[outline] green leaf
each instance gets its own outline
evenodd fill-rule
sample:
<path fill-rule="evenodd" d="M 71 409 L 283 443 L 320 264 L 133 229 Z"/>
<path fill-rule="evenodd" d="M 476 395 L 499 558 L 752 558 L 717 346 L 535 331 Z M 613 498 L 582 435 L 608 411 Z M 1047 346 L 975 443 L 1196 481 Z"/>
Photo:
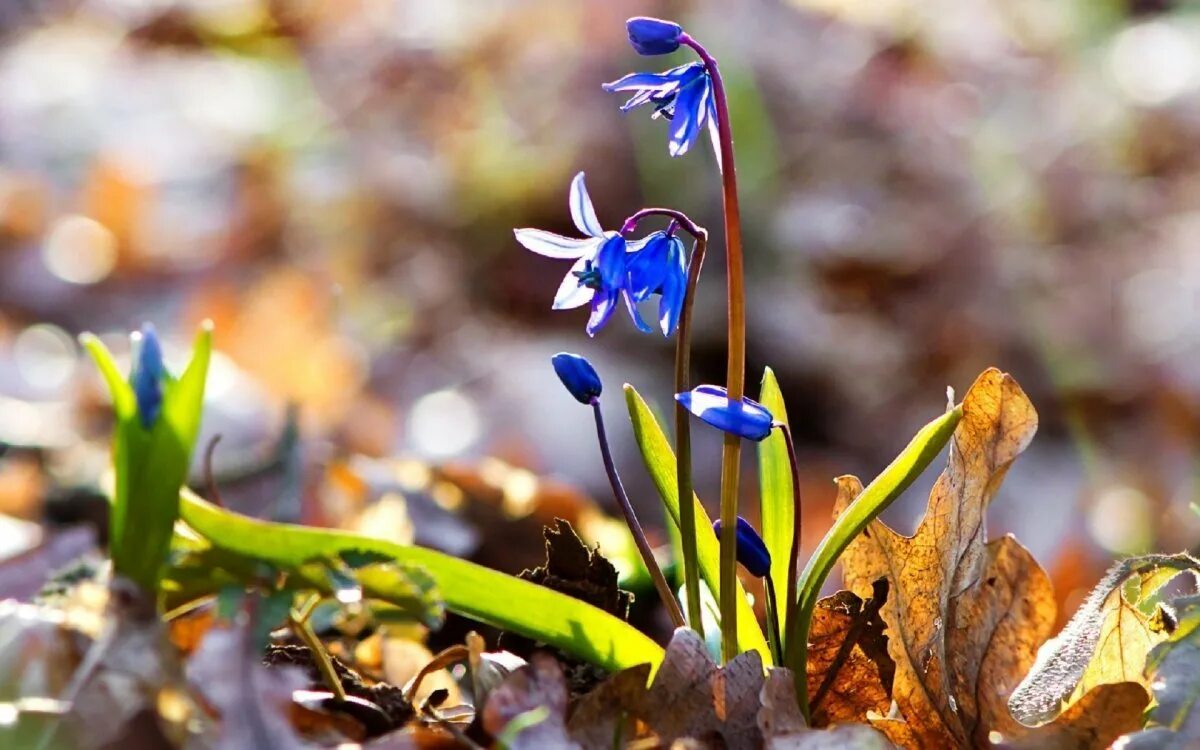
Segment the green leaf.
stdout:
<path fill-rule="evenodd" d="M 664 433 L 644 400 L 631 385 L 625 384 L 625 394 L 636 441 L 647 469 L 663 501 L 667 511 L 675 524 L 679 524 L 679 505 L 675 456 Z M 702 577 L 712 592 L 719 592 L 719 543 L 712 529 L 712 523 L 698 498 L 693 495 L 696 512 L 698 566 Z M 757 650 L 768 667 L 772 662 L 770 652 L 766 639 L 748 602 L 743 588 L 739 582 L 737 589 L 738 597 L 737 638 L 740 651 Z"/>
<path fill-rule="evenodd" d="M 790 620 L 793 632 L 788 634 L 785 662 L 799 675 L 805 675 L 808 631 L 812 616 L 826 578 L 841 554 L 855 537 L 909 487 L 948 442 L 962 416 L 961 406 L 957 406 L 923 427 L 903 450 L 862 492 L 838 517 L 808 561 L 799 579 L 796 616 Z M 800 694 L 801 710 L 807 715 L 807 696 Z M 798 680 L 798 693 L 802 690 L 804 680 Z"/>
<path fill-rule="evenodd" d="M 110 522 L 110 545 L 114 572 L 132 579 L 147 591 L 156 592 L 177 516 L 179 491 L 186 480 L 201 419 L 204 388 L 211 351 L 211 325 L 206 323 L 197 337 L 191 362 L 180 379 L 165 381 L 161 414 L 149 431 L 141 425 L 133 390 L 121 375 L 111 355 L 97 337 L 85 333 L 80 340 L 96 363 L 111 393 L 116 421 L 114 428 L 113 459 L 115 474 L 115 490 Z"/>
<path fill-rule="evenodd" d="M 788 571 L 791 549 L 795 538 L 796 520 L 792 473 L 785 438 L 779 430 L 772 430 L 770 435 L 758 444 L 758 450 L 761 496 L 761 534 L 771 556 L 771 578 L 778 596 L 785 597 L 788 590 Z M 777 421 L 789 425 L 784 400 L 774 373 L 769 367 L 764 370 L 759 399 Z M 779 633 L 784 633 L 784 612 L 790 604 L 784 597 L 778 616 Z"/>
<path fill-rule="evenodd" d="M 1193 595 L 1175 599 L 1172 603 L 1178 614 L 1178 621 L 1174 631 L 1168 640 L 1154 647 L 1148 656 L 1145 676 L 1155 698 L 1143 731 L 1128 735 L 1114 745 L 1135 750 L 1150 749 L 1195 747 L 1200 741 L 1200 597 Z"/>
<path fill-rule="evenodd" d="M 469 618 L 551 644 L 575 656 L 612 671 L 644 663 L 658 664 L 664 655 L 661 647 L 629 624 L 593 606 L 550 589 L 425 548 L 403 545 L 343 532 L 262 521 L 223 510 L 185 491 L 181 498 L 181 516 L 186 523 L 209 540 L 215 549 L 262 560 L 284 569 L 300 568 L 313 559 L 337 557 L 343 551 L 356 550 L 386 555 L 399 565 L 421 567 L 434 577 L 447 608 Z M 367 597 L 381 599 L 369 574 L 374 570 L 366 567 L 357 575 Z"/>

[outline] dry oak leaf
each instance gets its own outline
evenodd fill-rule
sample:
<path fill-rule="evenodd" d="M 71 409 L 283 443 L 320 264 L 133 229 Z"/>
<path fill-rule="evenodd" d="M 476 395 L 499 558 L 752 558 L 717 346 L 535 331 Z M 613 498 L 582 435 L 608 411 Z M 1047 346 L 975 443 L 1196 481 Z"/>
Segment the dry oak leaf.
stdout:
<path fill-rule="evenodd" d="M 545 718 L 518 732 L 507 744 L 513 750 L 535 750 L 539 748 L 561 748 L 565 750 L 578 750 L 579 746 L 569 739 L 566 732 L 565 717 L 568 700 L 568 691 L 562 670 L 555 658 L 547 654 L 539 653 L 533 656 L 530 663 L 514 671 L 495 689 L 490 693 L 481 715 L 483 728 L 494 737 L 500 736 L 510 722 L 531 711 L 546 709 Z"/>
<path fill-rule="evenodd" d="M 818 601 L 810 626 L 806 675 L 813 727 L 848 722 L 866 722 L 868 711 L 886 715 L 890 708 L 895 665 L 887 650 L 887 638 L 879 611 L 887 601 L 888 585 L 886 577 L 874 582 L 872 597 L 865 601 L 850 591 L 842 591 Z"/>
<path fill-rule="evenodd" d="M 807 727 L 799 710 L 793 677 L 789 669 L 775 668 L 767 675 L 759 697 L 761 705 L 758 714 L 758 726 L 761 733 L 765 750 L 886 750 L 895 747 L 882 734 L 866 725 L 854 723 L 843 724 L 827 729 L 811 729 Z"/>
<path fill-rule="evenodd" d="M 1027 725 L 1041 724 L 1053 719 L 1096 686 L 1133 681 L 1149 687 L 1149 679 L 1144 675 L 1148 655 L 1155 646 L 1168 638 L 1169 628 L 1163 626 L 1158 612 L 1159 594 L 1167 584 L 1182 576 L 1188 579 L 1194 589 L 1200 562 L 1186 554 L 1170 555 L 1155 554 L 1124 560 L 1112 567 L 1059 635 L 1045 644 L 1039 652 L 1036 664 L 1013 692 L 1009 704 L 1012 715 Z"/>
<path fill-rule="evenodd" d="M 993 738 L 998 746 L 1015 750 L 1038 750 L 1051 747 L 1056 750 L 1086 750 L 1109 747 L 1123 735 L 1140 727 L 1149 696 L 1141 685 L 1131 682 L 1120 682 L 1101 685 L 1091 690 L 1050 723 L 1032 730 L 1025 731 L 1019 738 L 1012 741 L 997 733 Z"/>
<path fill-rule="evenodd" d="M 1037 413 L 1013 377 L 991 368 L 980 375 L 962 400 L 963 416 L 953 435 L 947 466 L 933 487 L 925 516 L 913 537 L 904 537 L 877 520 L 851 544 L 842 558 L 846 587 L 865 599 L 877 578 L 887 577 L 891 593 L 880 614 L 887 626 L 888 648 L 896 666 L 892 695 L 902 718 L 873 719 L 872 723 L 896 743 L 906 747 L 989 747 L 989 733 L 1015 738 L 1025 730 L 1008 712 L 1006 700 L 1034 660 L 1037 648 L 1051 633 L 1056 610 L 1049 578 L 1028 552 L 1009 535 L 987 542 L 985 511 L 1013 460 L 1026 448 L 1037 429 Z M 853 476 L 839 478 L 839 511 L 862 490 Z"/>

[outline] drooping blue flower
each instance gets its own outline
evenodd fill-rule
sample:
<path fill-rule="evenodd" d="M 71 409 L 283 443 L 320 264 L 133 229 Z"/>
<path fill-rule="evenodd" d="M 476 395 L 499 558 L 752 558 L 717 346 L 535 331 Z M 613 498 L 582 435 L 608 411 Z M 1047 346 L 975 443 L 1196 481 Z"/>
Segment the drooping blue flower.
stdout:
<path fill-rule="evenodd" d="M 669 120 L 669 153 L 673 158 L 687 153 L 707 125 L 714 148 L 719 154 L 716 109 L 711 78 L 703 63 L 693 62 L 659 73 L 632 73 L 616 81 L 603 84 L 603 90 L 610 92 L 635 92 L 620 108 L 623 112 L 648 103 L 654 104 L 654 118 L 662 116 Z"/>
<path fill-rule="evenodd" d="M 723 387 L 711 385 L 701 385 L 690 391 L 677 394 L 675 399 L 694 415 L 710 425 L 725 432 L 756 441 L 761 441 L 770 434 L 774 420 L 770 412 L 762 405 L 748 398 L 735 401 L 729 398 L 727 390 Z"/>
<path fill-rule="evenodd" d="M 769 574 L 771 566 L 771 559 L 770 554 L 763 540 L 751 524 L 742 517 L 738 515 L 736 525 L 736 559 L 751 575 L 757 578 L 763 578 Z M 713 524 L 713 530 L 719 540 L 723 524 L 718 518 Z"/>
<path fill-rule="evenodd" d="M 515 229 L 514 234 L 518 242 L 531 251 L 546 257 L 575 260 L 556 293 L 552 309 L 572 309 L 591 303 L 591 314 L 586 329 L 592 337 L 610 318 L 620 300 L 624 299 L 634 324 L 645 333 L 651 330 L 640 317 L 628 283 L 626 242 L 620 233 L 602 230 L 584 181 L 584 173 L 580 172 L 572 181 L 569 196 L 570 211 L 575 225 L 586 237 L 582 239 L 569 238 L 543 230 L 529 228 Z"/>
<path fill-rule="evenodd" d="M 566 352 L 560 352 L 552 357 L 552 364 L 560 380 L 573 397 L 581 403 L 590 404 L 602 394 L 602 383 L 595 369 L 587 359 L 579 355 Z"/>
<path fill-rule="evenodd" d="M 687 261 L 682 240 L 670 232 L 658 231 L 639 241 L 629 244 L 630 251 L 634 251 L 627 264 L 631 290 L 634 300 L 640 303 L 654 294 L 660 294 L 659 313 L 660 328 L 664 336 L 670 337 L 677 328 L 686 292 Z"/>
<path fill-rule="evenodd" d="M 150 430 L 157 420 L 161 410 L 163 399 L 163 385 L 167 375 L 160 343 L 153 325 L 149 323 L 144 323 L 135 341 L 140 341 L 130 376 L 130 383 L 134 392 L 140 421 L 145 429 Z"/>
<path fill-rule="evenodd" d="M 629 40 L 634 50 L 640 54 L 649 56 L 667 54 L 675 51 L 680 45 L 680 36 L 684 30 L 679 24 L 672 22 L 650 17 L 636 17 L 628 19 L 626 23 Z"/>

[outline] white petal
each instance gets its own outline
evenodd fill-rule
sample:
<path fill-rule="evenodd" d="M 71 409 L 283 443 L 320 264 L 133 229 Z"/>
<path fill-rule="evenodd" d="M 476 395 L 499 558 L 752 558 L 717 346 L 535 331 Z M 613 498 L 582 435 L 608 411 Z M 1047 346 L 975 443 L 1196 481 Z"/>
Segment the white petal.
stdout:
<path fill-rule="evenodd" d="M 516 240 L 527 249 L 533 252 L 547 257 L 565 259 L 573 259 L 591 255 L 599 243 L 596 238 L 578 239 L 565 237 L 543 230 L 526 228 L 513 230 Z"/>
<path fill-rule="evenodd" d="M 583 271 L 589 259 L 585 257 L 578 260 L 572 267 L 570 271 L 564 278 L 556 293 L 552 309 L 556 310 L 577 308 L 590 302 L 594 294 L 594 289 L 580 284 L 580 280 L 574 273 Z"/>
<path fill-rule="evenodd" d="M 571 215 L 576 226 L 581 232 L 592 237 L 599 237 L 603 234 L 603 230 L 598 220 L 584 181 L 584 173 L 580 172 L 573 179 L 570 188 L 569 202 Z"/>

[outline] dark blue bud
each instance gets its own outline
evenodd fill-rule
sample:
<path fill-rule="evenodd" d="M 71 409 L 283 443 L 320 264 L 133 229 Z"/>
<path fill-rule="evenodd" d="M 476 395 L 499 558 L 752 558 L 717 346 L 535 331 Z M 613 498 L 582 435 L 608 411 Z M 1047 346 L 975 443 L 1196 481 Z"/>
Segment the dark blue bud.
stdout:
<path fill-rule="evenodd" d="M 753 576 L 759 578 L 765 577 L 769 574 L 771 566 L 771 558 L 764 542 L 751 524 L 742 517 L 738 515 L 736 526 L 736 560 Z M 713 524 L 714 533 L 720 538 L 722 526 L 722 522 L 719 518 Z"/>
<path fill-rule="evenodd" d="M 634 17 L 627 21 L 627 30 L 630 43 L 637 53 L 648 56 L 668 54 L 678 49 L 683 31 L 681 26 L 673 22 L 647 17 Z"/>
<path fill-rule="evenodd" d="M 158 418 L 163 403 L 163 383 L 167 374 L 163 361 L 162 349 L 153 324 L 144 323 L 140 332 L 140 343 L 130 377 L 131 385 L 135 395 L 140 421 L 145 429 L 151 429 Z"/>
<path fill-rule="evenodd" d="M 762 405 L 746 397 L 737 402 L 729 398 L 727 391 L 724 387 L 709 385 L 701 385 L 691 391 L 677 394 L 675 399 L 694 415 L 710 425 L 725 432 L 756 441 L 764 440 L 771 432 L 774 420 L 770 412 Z"/>
<path fill-rule="evenodd" d="M 602 383 L 596 371 L 589 361 L 583 357 L 572 353 L 560 352 L 552 357 L 552 363 L 556 373 L 563 384 L 575 399 L 584 404 L 590 404 L 602 394 Z"/>

